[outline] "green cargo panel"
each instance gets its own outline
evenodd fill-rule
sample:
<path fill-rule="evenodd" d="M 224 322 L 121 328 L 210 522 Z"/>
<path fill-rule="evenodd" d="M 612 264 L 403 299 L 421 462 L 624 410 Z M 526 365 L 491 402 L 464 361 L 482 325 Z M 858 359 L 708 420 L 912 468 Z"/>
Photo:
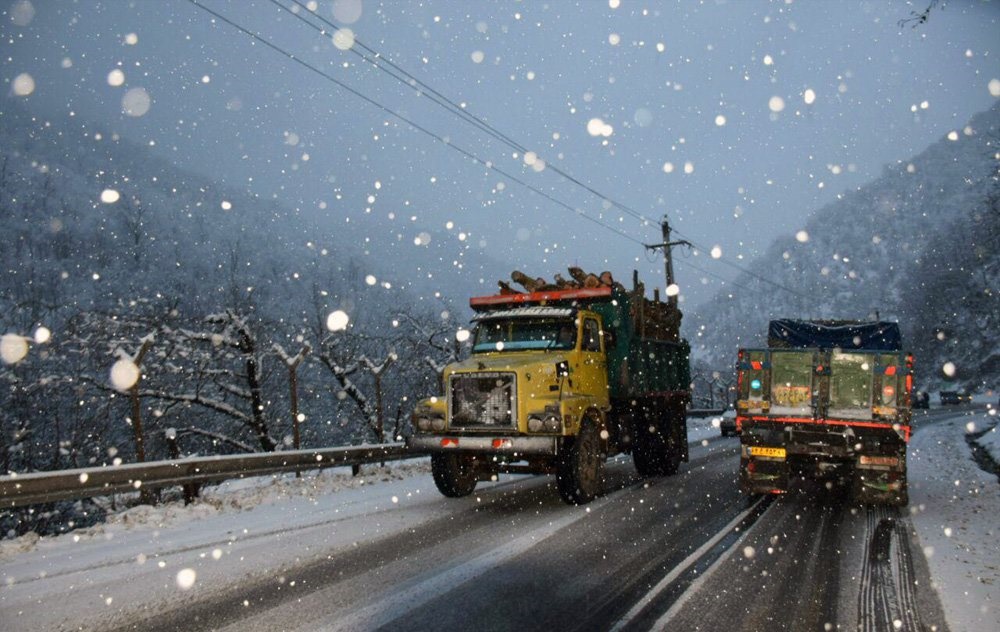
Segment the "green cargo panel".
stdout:
<path fill-rule="evenodd" d="M 686 341 L 674 342 L 641 338 L 634 329 L 629 294 L 617 291 L 610 302 L 595 303 L 587 307 L 601 315 L 607 330 L 614 332 L 612 345 L 606 345 L 610 395 L 612 399 L 647 396 L 651 393 L 684 390 L 688 390 L 690 386 L 690 372 L 689 363 L 690 347 Z"/>
<path fill-rule="evenodd" d="M 873 374 L 876 364 L 874 354 L 851 352 L 833 352 L 831 356 L 830 377 L 830 397 L 828 409 L 828 416 L 835 419 L 857 419 L 866 420 L 872 418 L 872 402 Z"/>
<path fill-rule="evenodd" d="M 770 386 L 771 390 L 770 397 L 771 406 L 770 411 L 772 415 L 807 416 L 811 415 L 813 407 L 813 376 L 814 354 L 808 351 L 804 352 L 795 350 L 785 351 L 774 350 L 770 352 L 771 374 Z"/>

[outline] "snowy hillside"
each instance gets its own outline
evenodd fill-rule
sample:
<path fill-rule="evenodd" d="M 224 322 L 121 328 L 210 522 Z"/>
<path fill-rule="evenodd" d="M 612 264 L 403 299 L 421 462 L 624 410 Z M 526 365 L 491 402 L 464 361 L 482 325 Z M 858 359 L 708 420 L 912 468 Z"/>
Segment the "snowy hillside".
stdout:
<path fill-rule="evenodd" d="M 496 280 L 477 266 L 502 267 L 479 255 L 470 258 L 469 236 L 448 230 L 367 234 L 366 214 L 390 212 L 373 203 L 379 183 L 372 183 L 372 195 L 356 201 L 332 194 L 338 206 L 318 209 L 316 202 L 258 197 L 252 180 L 239 187 L 220 185 L 156 157 L 165 148 L 140 146 L 71 116 L 47 121 L 9 100 L 0 105 L 0 234 L 6 236 L 0 254 L 0 334 L 3 338 L 0 378 L 0 451 L 3 471 L 29 471 L 133 460 L 138 450 L 130 410 L 111 369 L 124 358 L 140 380 L 147 459 L 171 456 L 163 433 L 176 428 L 182 453 L 211 453 L 292 445 L 288 376 L 282 360 L 305 352 L 298 377 L 303 445 L 334 445 L 397 432 L 405 425 L 414 398 L 437 392 L 435 365 L 456 352 L 452 334 L 465 323 L 465 299 Z M 375 381 L 389 377 L 377 401 Z M 143 362 L 137 358 L 145 340 L 151 343 Z M 331 313 L 344 321 L 330 328 Z"/>
<path fill-rule="evenodd" d="M 953 131 L 913 159 L 886 166 L 881 177 L 856 191 L 844 192 L 838 201 L 817 210 L 803 225 L 777 241 L 748 267 L 757 277 L 745 274 L 691 314 L 688 336 L 695 340 L 695 353 L 717 366 L 728 366 L 738 346 L 764 345 L 767 321 L 776 317 L 862 319 L 876 316 L 901 322 L 906 346 L 918 353 L 919 383 L 930 387 L 949 377 L 975 388 L 993 387 L 999 376 L 997 318 L 1000 311 L 996 273 L 1000 248 L 1000 181 L 997 174 L 1000 142 L 1000 107 L 995 107 Z M 949 376 L 939 369 L 950 361 Z M 963 301 L 968 310 L 954 309 Z"/>

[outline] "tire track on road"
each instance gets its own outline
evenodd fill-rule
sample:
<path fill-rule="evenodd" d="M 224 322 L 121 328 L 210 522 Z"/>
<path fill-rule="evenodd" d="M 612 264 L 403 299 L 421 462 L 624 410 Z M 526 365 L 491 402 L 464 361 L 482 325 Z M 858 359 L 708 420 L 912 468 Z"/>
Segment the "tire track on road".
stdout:
<path fill-rule="evenodd" d="M 862 632 L 881 632 L 885 630 L 920 631 L 927 629 L 922 623 L 917 605 L 916 580 L 913 557 L 910 545 L 908 521 L 901 517 L 897 508 L 877 506 L 866 508 L 867 531 L 858 607 L 858 618 Z"/>

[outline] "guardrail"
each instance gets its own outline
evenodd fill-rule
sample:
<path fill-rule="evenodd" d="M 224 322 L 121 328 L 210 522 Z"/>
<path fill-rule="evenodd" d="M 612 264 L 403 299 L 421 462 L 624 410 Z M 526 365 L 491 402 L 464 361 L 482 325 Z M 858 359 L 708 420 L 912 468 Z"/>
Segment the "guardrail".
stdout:
<path fill-rule="evenodd" d="M 115 493 L 221 481 L 229 479 L 342 466 L 403 460 L 424 455 L 407 450 L 404 443 L 387 444 L 223 456 L 201 457 L 100 467 L 9 475 L 0 477 L 0 510 L 54 501 L 87 498 Z"/>
<path fill-rule="evenodd" d="M 88 498 L 118 493 L 213 482 L 261 475 L 402 460 L 425 455 L 408 451 L 403 443 L 385 444 L 225 456 L 200 457 L 109 466 L 0 476 L 0 510 L 56 501 Z M 692 409 L 687 411 L 688 417 L 703 417 L 722 414 L 724 409 Z"/>

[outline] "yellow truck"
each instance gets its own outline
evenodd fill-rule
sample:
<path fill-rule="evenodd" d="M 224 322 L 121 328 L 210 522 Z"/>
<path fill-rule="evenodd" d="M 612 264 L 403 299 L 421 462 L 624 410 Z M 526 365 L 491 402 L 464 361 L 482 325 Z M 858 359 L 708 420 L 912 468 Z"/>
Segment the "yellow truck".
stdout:
<path fill-rule="evenodd" d="M 500 294 L 470 299 L 475 314 L 471 357 L 443 369 L 444 394 L 419 401 L 412 417 L 414 433 L 406 440 L 411 449 L 431 453 L 433 479 L 441 494 L 450 497 L 468 496 L 480 481 L 495 480 L 500 473 L 555 474 L 561 499 L 570 504 L 587 504 L 603 491 L 605 459 L 620 453 L 631 453 L 641 475 L 672 475 L 687 458 L 686 406 L 690 400 L 689 344 L 679 336 L 680 313 L 674 303 L 646 298 L 635 273 L 631 292 L 619 284 Z"/>

